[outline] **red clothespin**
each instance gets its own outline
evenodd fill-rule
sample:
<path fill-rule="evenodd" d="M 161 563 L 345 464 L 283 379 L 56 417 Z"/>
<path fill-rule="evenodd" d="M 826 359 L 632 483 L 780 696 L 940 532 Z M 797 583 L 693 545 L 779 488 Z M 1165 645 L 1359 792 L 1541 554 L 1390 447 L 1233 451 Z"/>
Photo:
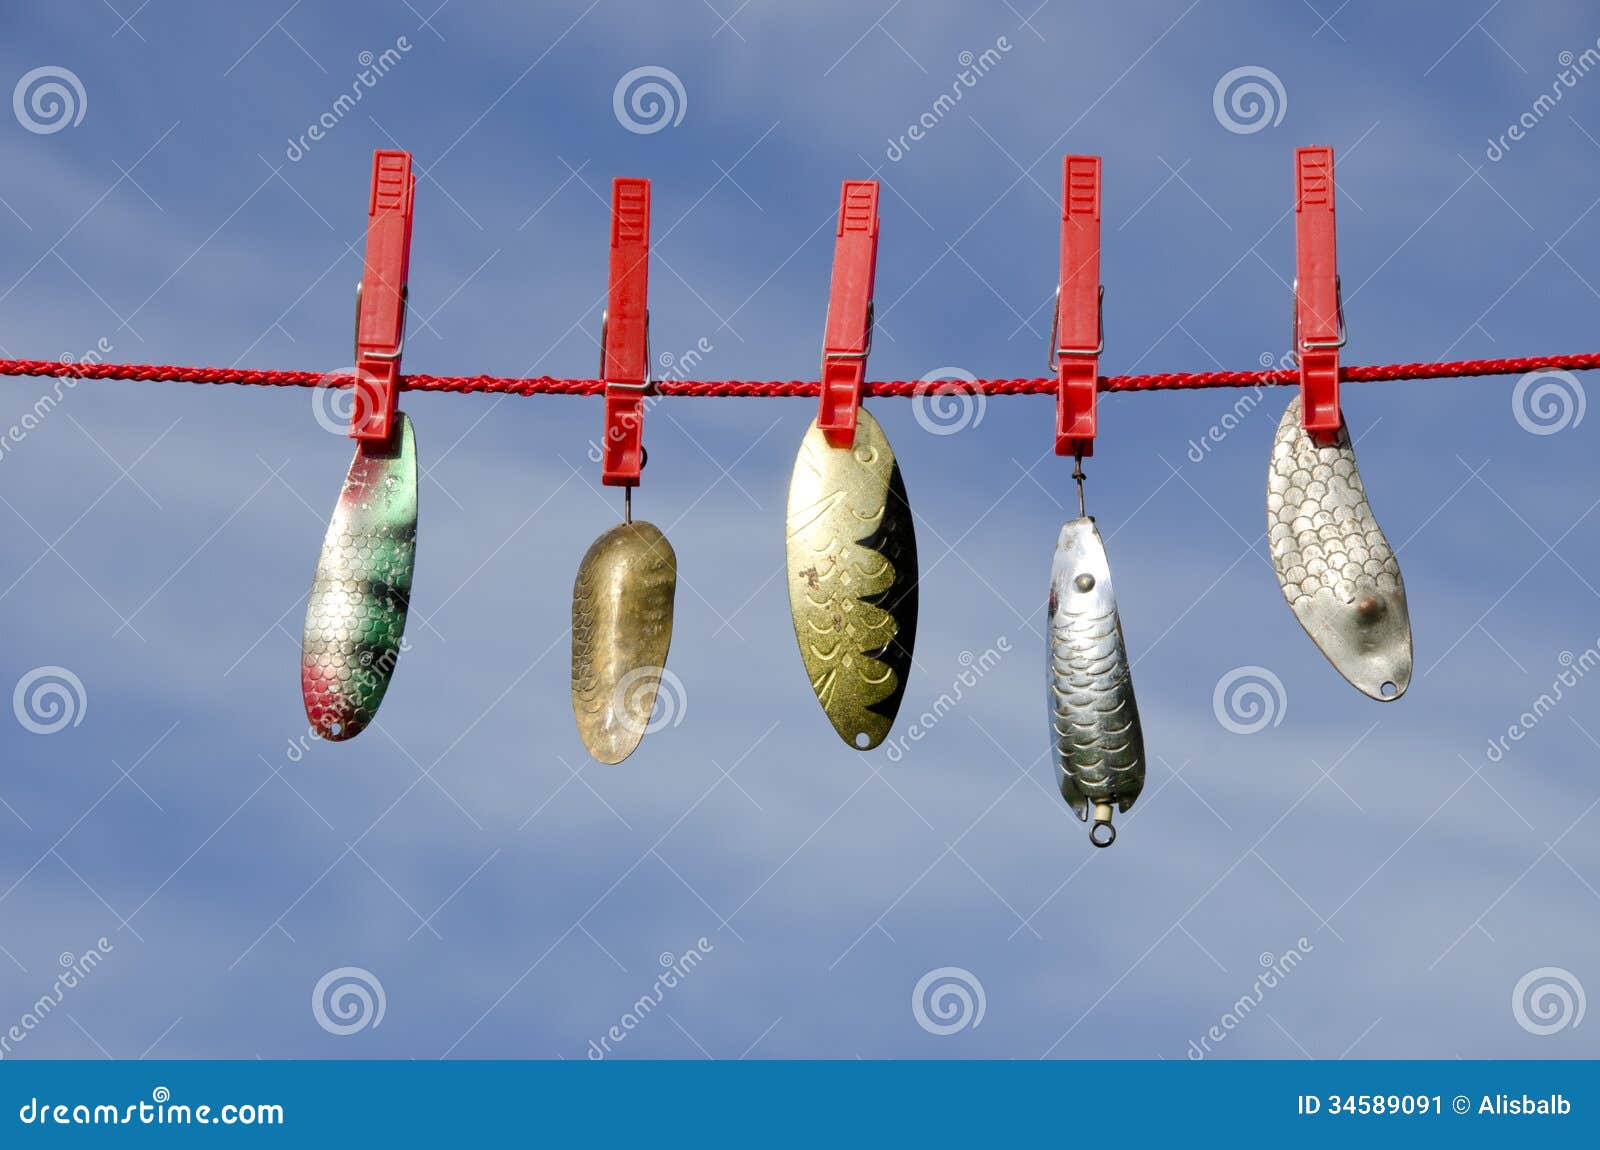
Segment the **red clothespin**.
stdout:
<path fill-rule="evenodd" d="M 875 179 L 843 182 L 821 365 L 821 399 L 817 423 L 831 446 L 848 449 L 853 445 L 873 326 L 873 294 L 878 237 L 878 183 Z"/>
<path fill-rule="evenodd" d="M 1051 337 L 1049 366 L 1058 376 L 1056 451 L 1057 455 L 1092 456 L 1096 430 L 1096 398 L 1099 356 L 1103 350 L 1103 287 L 1100 282 L 1101 225 L 1101 157 L 1070 155 L 1064 158 L 1062 203 L 1060 280 Z"/>
<path fill-rule="evenodd" d="M 1296 149 L 1296 235 L 1297 275 L 1295 283 L 1294 348 L 1298 360 L 1304 430 L 1324 438 L 1338 432 L 1342 422 L 1339 397 L 1339 351 L 1347 340 L 1336 253 L 1334 160 L 1331 147 L 1309 147 Z"/>
<path fill-rule="evenodd" d="M 638 484 L 643 463 L 642 433 L 643 399 L 651 388 L 647 298 L 650 202 L 650 184 L 648 179 L 618 178 L 613 181 L 609 267 L 608 307 L 603 320 L 601 376 L 605 382 L 605 425 L 602 452 L 602 484 L 630 487 Z"/>
<path fill-rule="evenodd" d="M 409 152 L 379 150 L 374 156 L 364 274 L 358 290 L 356 334 L 356 374 L 350 437 L 365 441 L 383 441 L 389 437 L 396 403 L 404 338 L 415 184 Z"/>

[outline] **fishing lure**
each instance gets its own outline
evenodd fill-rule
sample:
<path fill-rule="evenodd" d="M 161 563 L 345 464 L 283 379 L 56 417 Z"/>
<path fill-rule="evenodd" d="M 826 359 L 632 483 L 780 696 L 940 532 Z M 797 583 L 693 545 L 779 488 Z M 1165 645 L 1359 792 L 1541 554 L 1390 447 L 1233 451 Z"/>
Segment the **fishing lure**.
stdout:
<path fill-rule="evenodd" d="M 390 436 L 384 440 L 359 440 L 326 533 L 307 606 L 302 645 L 302 694 L 310 726 L 320 737 L 338 742 L 356 736 L 372 722 L 390 683 L 401 649 L 413 578 L 417 525 L 417 478 L 414 436 L 410 420 L 396 411 Z"/>
<path fill-rule="evenodd" d="M 613 181 L 607 309 L 602 315 L 600 377 L 605 380 L 604 438 L 600 454 L 602 484 L 624 488 L 624 521 L 602 533 L 585 553 L 574 582 L 572 613 L 572 706 L 579 734 L 590 756 L 601 764 L 617 764 L 633 753 L 651 725 L 672 635 L 677 569 L 676 555 L 661 531 L 650 523 L 632 520 L 632 493 L 648 457 L 642 439 L 646 396 L 651 393 L 648 292 L 650 185 L 645 179 L 621 178 Z"/>
<path fill-rule="evenodd" d="M 1268 478 L 1267 525 L 1273 565 L 1284 596 L 1304 628 L 1339 673 L 1364 694 L 1381 701 L 1393 701 L 1405 694 L 1412 672 L 1412 637 L 1404 585 L 1395 554 L 1371 512 L 1346 426 L 1320 443 L 1302 428 L 1300 397 L 1290 401 L 1275 434 Z"/>
<path fill-rule="evenodd" d="M 651 523 L 629 519 L 599 535 L 583 557 L 574 583 L 572 613 L 572 702 L 577 728 L 588 752 L 598 763 L 617 764 L 634 752 L 649 727 L 672 636 L 677 567 L 675 553 L 661 531 Z"/>
<path fill-rule="evenodd" d="M 1048 607 L 1047 669 L 1047 703 L 1054 761 L 1060 793 L 1080 819 L 1087 822 L 1092 809 L 1091 843 L 1104 848 L 1115 842 L 1114 809 L 1127 813 L 1142 791 L 1145 774 L 1143 737 L 1108 559 L 1094 519 L 1083 514 L 1081 458 L 1073 476 L 1078 480 L 1080 516 L 1063 525 L 1053 559 Z"/>
<path fill-rule="evenodd" d="M 882 428 L 865 408 L 857 410 L 854 443 L 846 448 L 831 446 L 815 419 L 804 436 L 792 475 L 787 508 L 787 568 L 792 618 L 803 662 L 815 694 L 839 736 L 851 747 L 866 751 L 879 745 L 891 729 L 903 696 L 912 659 L 918 603 L 914 526 L 900 470 Z"/>

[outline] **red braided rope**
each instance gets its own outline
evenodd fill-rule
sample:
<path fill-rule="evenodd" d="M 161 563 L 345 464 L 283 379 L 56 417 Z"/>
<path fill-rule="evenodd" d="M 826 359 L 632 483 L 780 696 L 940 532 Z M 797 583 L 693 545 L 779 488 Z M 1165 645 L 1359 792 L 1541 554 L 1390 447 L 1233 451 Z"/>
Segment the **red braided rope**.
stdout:
<path fill-rule="evenodd" d="M 350 386 L 352 374 L 151 365 L 108 364 L 0 359 L 0 376 L 25 376 L 79 379 L 153 381 L 297 387 Z M 1499 359 L 1343 367 L 1340 378 L 1350 383 L 1523 374 L 1535 371 L 1600 369 L 1600 352 Z M 401 381 L 402 390 L 518 394 L 596 395 L 604 390 L 603 380 L 521 377 L 407 375 Z M 1295 370 L 1270 370 L 1101 376 L 1098 390 L 1111 392 L 1226 387 L 1256 387 L 1293 384 L 1299 379 Z M 1012 379 L 867 382 L 864 392 L 872 396 L 909 397 L 922 393 L 953 390 L 991 395 L 1054 394 L 1057 382 L 1051 378 L 1017 378 Z M 661 395 L 704 397 L 816 397 L 820 390 L 816 381 L 697 381 L 663 380 L 655 385 Z"/>

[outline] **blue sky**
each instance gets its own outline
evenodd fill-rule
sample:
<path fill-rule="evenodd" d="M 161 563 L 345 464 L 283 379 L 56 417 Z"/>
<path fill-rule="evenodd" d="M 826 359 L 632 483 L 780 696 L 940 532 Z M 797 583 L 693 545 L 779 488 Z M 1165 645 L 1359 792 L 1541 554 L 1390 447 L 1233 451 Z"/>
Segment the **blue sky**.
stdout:
<path fill-rule="evenodd" d="M 1263 506 L 1270 438 L 1289 391 L 1270 391 L 1197 463 L 1189 448 L 1242 399 L 1235 391 L 1104 397 L 1088 500 L 1106 535 L 1151 756 L 1149 782 L 1113 850 L 1095 852 L 1053 789 L 1041 695 L 1043 618 L 1051 551 L 1072 497 L 1047 398 L 996 398 L 959 434 L 929 434 L 903 399 L 872 402 L 899 456 L 918 523 L 923 611 L 898 736 L 988 650 L 999 662 L 903 757 L 844 750 L 809 695 L 787 615 L 781 522 L 788 474 L 814 400 L 662 400 L 645 425 L 652 460 L 635 509 L 668 532 L 682 573 L 670 667 L 683 683 L 681 717 L 616 768 L 588 764 L 570 718 L 566 625 L 577 559 L 620 510 L 586 450 L 601 426 L 598 399 L 409 396 L 424 478 L 410 642 L 376 726 L 349 744 L 305 746 L 297 669 L 303 600 L 351 445 L 322 428 L 306 392 L 85 382 L 0 457 L 2 688 L 48 666 L 75 674 L 75 724 L 47 736 L 0 722 L 0 1032 L 33 1011 L 69 958 L 108 942 L 104 959 L 6 1057 L 580 1057 L 655 987 L 663 955 L 704 957 L 611 1052 L 616 1057 L 1181 1057 L 1230 1014 L 1213 1057 L 1596 1057 L 1596 1023 L 1534 1033 L 1512 1006 L 1520 982 L 1599 988 L 1600 682 L 1581 679 L 1496 762 L 1487 748 L 1600 641 L 1593 417 L 1538 435 L 1517 418 L 1511 379 L 1347 386 L 1345 406 L 1377 517 L 1399 549 L 1415 630 L 1416 676 L 1403 702 L 1374 704 L 1334 675 L 1283 604 L 1266 555 Z M 418 372 L 589 375 L 596 361 L 611 177 L 653 179 L 652 335 L 657 355 L 704 346 L 702 378 L 808 378 L 816 367 L 840 179 L 884 180 L 873 378 L 1039 375 L 1056 270 L 1060 155 L 1103 155 L 1107 372 L 1252 368 L 1285 352 L 1293 269 L 1292 148 L 1335 147 L 1350 363 L 1593 350 L 1600 297 L 1600 77 L 1578 75 L 1553 109 L 1531 111 L 1600 32 L 1586 5 L 1170 3 L 678 3 L 180 5 L 84 0 L 0 14 L 0 80 L 63 67 L 81 82 L 83 120 L 46 133 L 0 122 L 0 357 L 55 359 L 105 346 L 112 361 L 344 369 L 373 148 L 406 147 L 419 166 L 407 368 Z M 613 89 L 636 67 L 669 69 L 683 88 L 682 122 L 639 134 L 614 114 Z M 311 1008 L 319 979 L 349 966 L 383 987 L 382 1022 L 335 1035 Z M 1214 688 L 1238 667 L 1265 667 L 1282 685 L 1271 726 L 1243 735 L 1217 721 Z M 1240 66 L 1271 71 L 1283 88 L 1274 122 L 1229 131 L 1213 109 L 1218 80 Z M 931 1034 L 911 1006 L 920 979 L 946 967 L 982 988 L 982 1021 Z M 296 161 L 290 145 L 403 36 L 399 62 Z M 897 160 L 894 141 L 988 48 L 999 60 Z M 20 420 L 50 385 L 0 382 L 0 425 Z M 1527 112 L 1535 125 L 1492 161 L 1489 144 Z M 1301 960 L 1264 993 L 1258 975 L 1291 950 Z"/>

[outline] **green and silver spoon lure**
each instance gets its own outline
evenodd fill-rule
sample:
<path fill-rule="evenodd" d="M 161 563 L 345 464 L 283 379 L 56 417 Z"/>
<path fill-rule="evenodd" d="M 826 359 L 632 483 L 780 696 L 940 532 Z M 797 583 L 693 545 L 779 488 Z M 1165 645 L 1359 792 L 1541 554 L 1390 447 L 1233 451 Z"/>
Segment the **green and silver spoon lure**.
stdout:
<path fill-rule="evenodd" d="M 392 434 L 384 441 L 359 441 L 326 533 L 308 603 L 302 642 L 302 690 L 306 713 L 313 730 L 321 737 L 338 742 L 356 736 L 372 722 L 391 680 L 402 645 L 414 569 L 417 522 L 417 478 L 415 445 L 411 421 L 396 411 Z"/>

